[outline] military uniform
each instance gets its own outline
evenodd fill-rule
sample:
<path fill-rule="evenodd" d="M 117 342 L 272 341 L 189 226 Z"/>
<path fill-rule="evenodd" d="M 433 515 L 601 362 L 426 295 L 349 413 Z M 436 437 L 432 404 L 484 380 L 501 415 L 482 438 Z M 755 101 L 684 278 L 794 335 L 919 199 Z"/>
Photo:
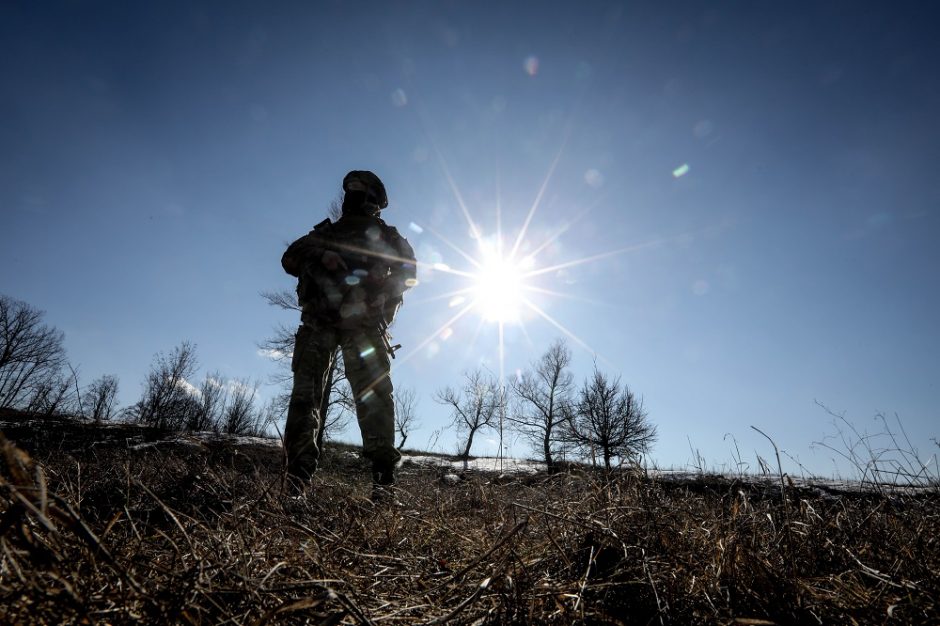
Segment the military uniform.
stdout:
<path fill-rule="evenodd" d="M 325 220 L 303 237 L 292 243 L 281 259 L 284 270 L 299 279 L 298 296 L 302 308 L 301 325 L 297 332 L 292 364 L 294 378 L 285 432 L 285 443 L 289 473 L 302 479 L 308 478 L 316 470 L 318 458 L 317 434 L 322 425 L 320 409 L 324 394 L 329 394 L 328 380 L 337 346 L 342 350 L 345 373 L 353 393 L 365 457 L 372 461 L 375 484 L 392 484 L 393 468 L 401 457 L 394 445 L 394 407 L 389 354 L 385 333 L 402 302 L 402 294 L 416 282 L 416 263 L 413 250 L 404 237 L 374 214 L 347 211 L 345 203 L 343 216 L 335 223 Z M 324 265 L 323 258 L 329 252 L 337 254 L 343 263 L 332 269 Z"/>

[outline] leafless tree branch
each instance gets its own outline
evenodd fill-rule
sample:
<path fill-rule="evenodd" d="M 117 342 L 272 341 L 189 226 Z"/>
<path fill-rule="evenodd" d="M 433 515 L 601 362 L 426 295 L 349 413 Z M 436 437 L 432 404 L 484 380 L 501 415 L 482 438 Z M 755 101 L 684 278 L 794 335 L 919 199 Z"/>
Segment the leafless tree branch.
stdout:
<path fill-rule="evenodd" d="M 509 383 L 516 401 L 517 411 L 508 412 L 506 418 L 513 426 L 542 456 L 550 473 L 556 470 L 554 454 L 562 440 L 558 431 L 564 421 L 572 401 L 571 397 L 574 387 L 572 375 L 568 370 L 571 360 L 571 352 L 564 341 L 560 339 L 555 341 L 543 355 L 518 377 Z"/>
<path fill-rule="evenodd" d="M 656 439 L 656 427 L 650 423 L 642 402 L 619 378 L 612 380 L 595 368 L 593 376 L 586 381 L 580 391 L 578 401 L 569 412 L 565 425 L 565 437 L 579 448 L 584 455 L 591 454 L 592 460 L 600 453 L 606 470 L 611 470 L 613 458 L 629 459 L 646 452 Z"/>
<path fill-rule="evenodd" d="M 394 397 L 395 407 L 395 428 L 400 437 L 398 449 L 402 450 L 409 435 L 417 428 L 419 424 L 416 417 L 416 405 L 417 401 L 415 389 L 409 388 L 404 388 L 396 392 Z"/>
<path fill-rule="evenodd" d="M 466 469 L 474 437 L 481 430 L 493 427 L 495 420 L 504 404 L 505 398 L 498 382 L 478 368 L 464 373 L 464 385 L 459 390 L 448 387 L 438 391 L 435 396 L 436 401 L 450 407 L 454 425 L 463 438 L 460 455 Z"/>

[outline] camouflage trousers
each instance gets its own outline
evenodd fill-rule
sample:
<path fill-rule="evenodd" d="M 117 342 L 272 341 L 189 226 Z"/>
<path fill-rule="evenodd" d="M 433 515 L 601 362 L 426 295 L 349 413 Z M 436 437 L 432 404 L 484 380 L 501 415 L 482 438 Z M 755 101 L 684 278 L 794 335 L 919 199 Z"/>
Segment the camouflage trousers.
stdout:
<path fill-rule="evenodd" d="M 289 474 L 306 479 L 316 471 L 318 460 L 317 436 L 324 423 L 320 411 L 325 394 L 331 393 L 327 386 L 337 347 L 342 350 L 345 374 L 352 390 L 363 446 L 363 455 L 372 461 L 376 481 L 386 483 L 392 481 L 392 469 L 401 457 L 395 446 L 393 387 L 390 377 L 390 359 L 379 327 L 340 329 L 314 321 L 306 321 L 297 331 L 292 363 L 293 384 L 285 430 L 285 444 Z"/>

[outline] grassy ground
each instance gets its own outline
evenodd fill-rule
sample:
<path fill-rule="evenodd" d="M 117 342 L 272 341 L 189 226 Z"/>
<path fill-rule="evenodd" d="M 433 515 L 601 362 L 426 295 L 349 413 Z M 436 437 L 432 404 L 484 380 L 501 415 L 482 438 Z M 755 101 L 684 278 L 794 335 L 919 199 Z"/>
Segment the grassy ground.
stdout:
<path fill-rule="evenodd" d="M 372 506 L 366 468 L 347 448 L 333 448 L 307 494 L 294 498 L 283 483 L 280 452 L 269 446 L 240 446 L 231 441 L 176 443 L 134 448 L 135 443 L 160 440 L 161 433 L 128 427 L 105 430 L 55 420 L 40 428 L 24 424 L 5 427 L 0 464 L 0 623 L 189 623 L 198 624 L 519 623 L 724 623 L 755 624 L 940 623 L 940 496 L 844 495 L 833 497 L 715 478 L 684 484 L 627 474 L 610 477 L 583 471 L 521 477 L 473 475 L 454 485 L 445 484 L 434 467 L 403 466 L 395 500 Z"/>

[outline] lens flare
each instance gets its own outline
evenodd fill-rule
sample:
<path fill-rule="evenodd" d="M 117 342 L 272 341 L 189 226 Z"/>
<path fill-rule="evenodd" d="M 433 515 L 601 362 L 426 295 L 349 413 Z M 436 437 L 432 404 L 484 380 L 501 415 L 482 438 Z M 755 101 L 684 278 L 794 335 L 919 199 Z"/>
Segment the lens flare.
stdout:
<path fill-rule="evenodd" d="M 594 188 L 599 188 L 603 185 L 604 181 L 603 175 L 596 169 L 593 168 L 586 171 L 584 175 L 584 179 L 586 183 L 590 186 Z"/>
<path fill-rule="evenodd" d="M 539 60 L 535 55 L 531 55 L 524 60 L 523 65 L 524 71 L 530 76 L 534 76 L 538 73 L 539 65 Z"/>
<path fill-rule="evenodd" d="M 408 101 L 407 95 L 403 89 L 399 88 L 392 92 L 390 97 L 392 104 L 396 107 L 403 107 L 407 105 Z"/>
<path fill-rule="evenodd" d="M 525 286 L 522 273 L 516 264 L 498 254 L 491 254 L 484 262 L 482 267 L 474 276 L 473 292 L 475 305 L 486 320 L 503 323 L 518 321 L 522 306 L 522 292 Z"/>

